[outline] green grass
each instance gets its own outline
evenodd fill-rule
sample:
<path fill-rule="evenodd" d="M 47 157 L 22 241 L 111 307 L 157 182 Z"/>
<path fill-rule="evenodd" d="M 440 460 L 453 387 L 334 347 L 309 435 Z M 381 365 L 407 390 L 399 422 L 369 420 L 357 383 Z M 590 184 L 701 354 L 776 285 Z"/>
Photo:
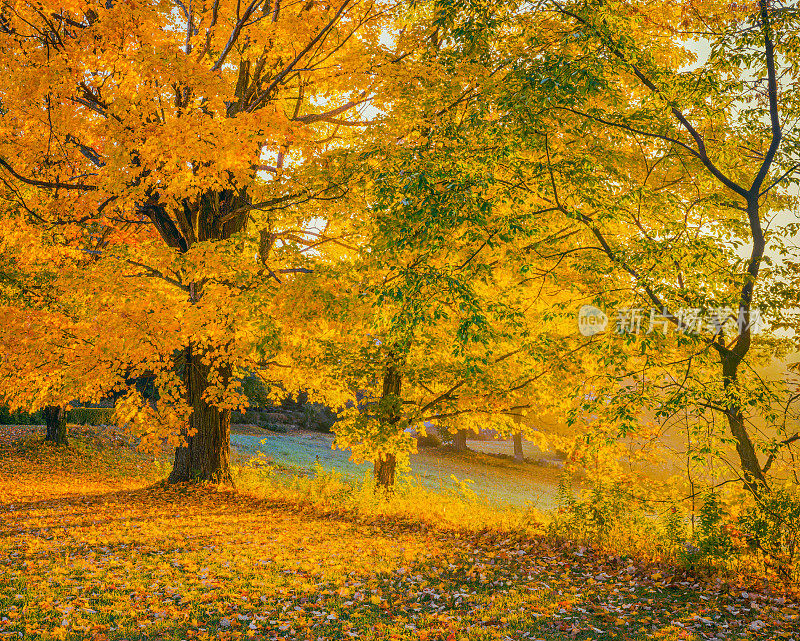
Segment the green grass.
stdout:
<path fill-rule="evenodd" d="M 458 485 L 453 476 L 460 482 L 467 480 L 471 490 L 487 500 L 498 505 L 547 509 L 555 507 L 559 470 L 554 468 L 528 462 L 520 464 L 490 454 L 501 444 L 490 442 L 471 442 L 469 446 L 479 450 L 462 454 L 451 452 L 444 448 L 423 449 L 411 456 L 410 474 L 419 485 L 435 491 L 457 491 Z M 292 432 L 285 434 L 238 434 L 234 431 L 231 437 L 232 448 L 245 458 L 261 453 L 289 475 L 312 474 L 316 463 L 327 471 L 336 471 L 352 483 L 360 483 L 371 470 L 370 463 L 357 464 L 351 461 L 349 451 L 332 450 L 333 436 L 311 432 Z"/>

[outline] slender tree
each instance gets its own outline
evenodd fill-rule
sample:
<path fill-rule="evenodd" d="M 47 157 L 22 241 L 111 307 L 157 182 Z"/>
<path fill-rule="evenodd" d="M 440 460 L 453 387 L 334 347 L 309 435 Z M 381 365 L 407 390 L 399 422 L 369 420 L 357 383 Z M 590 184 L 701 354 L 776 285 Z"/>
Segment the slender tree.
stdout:
<path fill-rule="evenodd" d="M 628 429 L 637 415 L 630 408 L 650 405 L 661 419 L 688 405 L 694 405 L 699 419 L 710 410 L 724 417 L 744 484 L 756 497 L 768 489 L 767 471 L 776 452 L 795 441 L 776 420 L 775 435 L 757 445 L 749 408 L 757 405 L 768 419 L 782 400 L 776 389 L 750 373 L 757 360 L 753 331 L 757 312 L 776 325 L 786 323 L 785 310 L 793 298 L 777 284 L 782 271 L 765 252 L 771 238 L 774 256 L 781 252 L 788 233 L 777 225 L 766 231 L 780 210 L 795 205 L 788 188 L 797 183 L 795 112 L 798 65 L 791 51 L 798 26 L 796 11 L 766 0 L 718 13 L 710 4 L 687 10 L 667 4 L 648 6 L 647 17 L 635 2 L 612 7 L 593 2 L 555 2 L 540 3 L 535 11 L 550 23 L 550 37 L 531 47 L 536 53 L 518 61 L 516 80 L 509 79 L 508 113 L 519 122 L 531 156 L 521 175 L 546 175 L 551 185 L 538 196 L 584 229 L 588 260 L 592 270 L 619 274 L 629 279 L 628 296 L 597 295 L 596 300 L 628 308 L 628 317 L 611 319 L 624 334 L 641 327 L 643 359 L 612 369 L 611 386 L 589 398 L 603 403 L 585 411 L 603 411 Z M 700 61 L 683 42 L 697 37 L 711 52 Z M 678 336 L 681 350 L 666 349 L 662 337 L 670 326 Z M 748 252 L 743 262 L 735 250 L 739 245 Z M 618 354 L 630 360 L 633 352 L 623 349 Z M 530 30 L 531 43 L 541 31 Z"/>

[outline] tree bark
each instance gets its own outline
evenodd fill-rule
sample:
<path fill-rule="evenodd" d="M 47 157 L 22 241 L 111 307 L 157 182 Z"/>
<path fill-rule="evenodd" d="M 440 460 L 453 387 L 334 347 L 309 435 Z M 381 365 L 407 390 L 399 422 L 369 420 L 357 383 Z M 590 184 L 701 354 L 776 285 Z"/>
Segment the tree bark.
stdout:
<path fill-rule="evenodd" d="M 726 411 L 729 428 L 736 441 L 736 449 L 740 460 L 740 464 L 745 477 L 744 481 L 747 488 L 754 496 L 758 497 L 768 490 L 768 485 L 760 464 L 752 441 L 747 431 L 743 413 L 737 409 Z"/>
<path fill-rule="evenodd" d="M 59 445 L 67 445 L 67 413 L 62 405 L 50 406 L 45 407 L 44 413 L 46 424 L 46 432 L 45 441 L 49 441 Z"/>
<path fill-rule="evenodd" d="M 455 451 L 462 452 L 468 451 L 469 449 L 467 445 L 467 430 L 461 429 L 456 432 L 453 437 L 453 447 Z"/>
<path fill-rule="evenodd" d="M 716 346 L 721 358 L 725 397 L 725 413 L 728 423 L 730 432 L 736 441 L 736 448 L 744 478 L 745 487 L 758 499 L 769 487 L 754 446 L 746 427 L 744 415 L 739 401 L 738 368 L 743 356 L 749 346 L 749 332 L 743 342 L 740 354 L 721 346 Z"/>
<path fill-rule="evenodd" d="M 392 364 L 387 367 L 384 376 L 383 389 L 380 412 L 385 413 L 380 419 L 388 426 L 396 425 L 401 418 L 398 404 L 391 402 L 400 396 L 402 375 L 396 365 Z M 396 463 L 396 454 L 387 452 L 378 452 L 374 465 L 374 479 L 379 488 L 390 489 L 394 486 Z"/>
<path fill-rule="evenodd" d="M 395 481 L 396 457 L 394 453 L 379 453 L 374 463 L 374 476 L 377 486 L 386 489 L 393 487 Z"/>
<path fill-rule="evenodd" d="M 524 458 L 522 442 L 522 436 L 521 432 L 515 432 L 513 436 L 514 448 L 514 459 L 519 462 L 523 462 Z"/>
<path fill-rule="evenodd" d="M 203 394 L 211 385 L 209 378 L 213 368 L 201 362 L 205 350 L 197 344 L 189 344 L 184 353 L 184 378 L 187 402 L 192 409 L 188 427 L 181 433 L 185 443 L 176 448 L 174 464 L 167 481 L 174 483 L 198 480 L 208 480 L 216 482 L 230 482 L 230 409 L 221 410 L 208 403 Z M 167 245 L 179 248 L 183 253 L 198 242 L 226 240 L 246 226 L 249 198 L 245 190 L 226 189 L 219 192 L 210 191 L 193 201 L 186 200 L 173 211 L 177 225 L 172 221 L 163 204 L 158 203 L 148 206 L 147 211 Z M 227 385 L 231 377 L 230 366 L 214 367 L 213 376 L 216 385 Z M 202 284 L 193 283 L 190 287 L 190 302 L 197 303 L 202 296 Z"/>
<path fill-rule="evenodd" d="M 230 409 L 221 410 L 208 403 L 202 395 L 210 387 L 209 376 L 212 372 L 212 367 L 202 362 L 203 350 L 195 345 L 190 345 L 185 349 L 184 360 L 184 377 L 188 403 L 192 409 L 188 427 L 182 434 L 185 444 L 176 448 L 174 463 L 168 482 L 173 483 L 196 481 L 231 482 L 230 461 Z M 230 379 L 230 370 L 214 371 L 220 378 L 219 384 L 226 385 Z"/>

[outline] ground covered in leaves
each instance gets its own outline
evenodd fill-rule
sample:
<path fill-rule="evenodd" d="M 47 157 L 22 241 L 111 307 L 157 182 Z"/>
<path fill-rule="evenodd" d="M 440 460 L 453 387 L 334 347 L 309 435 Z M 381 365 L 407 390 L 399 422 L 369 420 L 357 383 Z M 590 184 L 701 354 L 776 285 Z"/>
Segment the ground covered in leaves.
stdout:
<path fill-rule="evenodd" d="M 145 459 L 74 440 L 69 452 L 40 446 L 0 447 L 0 637 L 32 639 L 226 639 L 253 638 L 426 640 L 643 639 L 800 639 L 798 608 L 776 589 L 741 590 L 713 580 L 702 581 L 596 551 L 508 533 L 445 531 L 412 522 L 324 513 L 307 506 L 266 502 L 214 487 L 152 486 Z"/>

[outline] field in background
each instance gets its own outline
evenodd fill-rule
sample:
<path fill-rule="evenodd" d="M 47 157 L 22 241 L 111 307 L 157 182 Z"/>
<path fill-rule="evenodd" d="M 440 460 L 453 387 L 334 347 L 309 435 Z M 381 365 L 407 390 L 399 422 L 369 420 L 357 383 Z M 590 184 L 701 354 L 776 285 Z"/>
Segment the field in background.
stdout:
<path fill-rule="evenodd" d="M 499 453 L 514 453 L 511 442 L 479 441 L 468 441 L 472 452 L 458 453 L 442 448 L 420 448 L 419 452 L 411 456 L 411 475 L 421 485 L 433 490 L 450 490 L 458 487 L 452 476 L 460 483 L 468 480 L 467 486 L 479 496 L 497 504 L 549 509 L 555 506 L 556 490 L 560 473 L 555 460 L 543 458 L 541 453 L 530 443 L 524 443 L 524 455 L 531 460 L 543 459 L 543 464 L 517 463 L 509 458 L 500 458 Z M 316 462 L 328 471 L 335 470 L 350 482 L 359 482 L 372 471 L 371 463 L 357 464 L 350 460 L 350 451 L 332 450 L 333 436 L 316 432 L 296 431 L 284 433 L 247 434 L 234 427 L 231 442 L 234 451 L 245 458 L 262 453 L 286 474 L 312 474 Z"/>
<path fill-rule="evenodd" d="M 559 461 L 546 457 L 530 443 L 524 442 L 525 463 L 517 463 L 510 458 L 514 448 L 510 441 L 468 441 L 471 452 L 457 453 L 444 448 L 422 448 L 411 457 L 410 475 L 417 484 L 434 491 L 457 492 L 464 485 L 488 502 L 503 506 L 532 507 L 545 511 L 556 506 L 556 491 L 560 474 Z M 372 470 L 371 464 L 351 462 L 349 451 L 332 449 L 333 435 L 296 429 L 287 433 L 275 433 L 233 425 L 231 439 L 232 451 L 243 463 L 260 453 L 284 476 L 313 476 L 317 462 L 327 472 L 334 471 L 342 475 L 343 479 L 354 484 L 360 483 Z M 0 448 L 23 438 L 44 438 L 45 426 L 0 426 Z M 152 465 L 152 456 L 136 462 L 138 466 L 147 468 L 148 473 L 166 475 L 165 466 L 171 465 L 171 452 L 159 456 L 159 468 Z M 112 430 L 96 427 L 69 425 L 70 435 L 89 439 L 93 433 L 99 431 L 107 437 L 115 434 Z M 105 447 L 120 447 L 123 441 L 109 444 L 108 439 L 95 439 L 96 443 L 103 442 Z M 37 483 L 50 486 L 50 479 L 38 479 Z M 93 466 L 88 459 L 81 469 L 86 471 Z"/>

